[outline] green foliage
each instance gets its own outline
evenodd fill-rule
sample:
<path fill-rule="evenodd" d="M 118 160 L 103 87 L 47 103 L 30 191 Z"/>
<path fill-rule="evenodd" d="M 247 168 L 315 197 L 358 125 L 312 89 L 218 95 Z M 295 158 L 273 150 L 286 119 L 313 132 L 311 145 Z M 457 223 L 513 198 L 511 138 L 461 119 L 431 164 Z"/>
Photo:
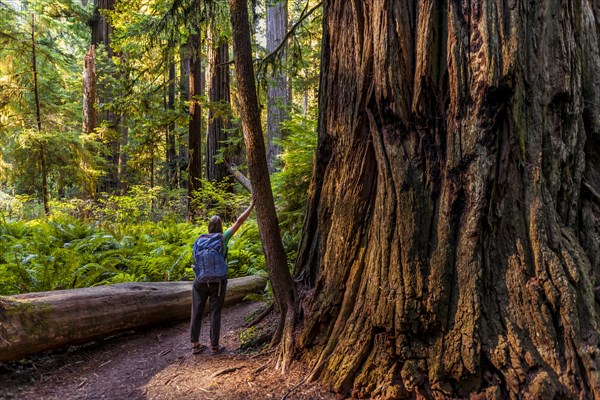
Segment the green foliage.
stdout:
<path fill-rule="evenodd" d="M 187 209 L 187 190 L 167 181 L 167 171 L 174 165 L 187 164 L 188 101 L 180 86 L 189 78 L 180 74 L 179 67 L 190 55 L 204 57 L 208 27 L 226 38 L 230 34 L 227 0 L 204 2 L 196 0 L 124 0 L 116 3 L 115 12 L 103 12 L 112 23 L 112 58 L 102 44 L 96 48 L 97 106 L 101 122 L 95 132 L 85 135 L 81 132 L 83 55 L 88 50 L 93 1 L 84 8 L 75 0 L 36 0 L 18 3 L 0 1 L 0 278 L 0 294 L 79 287 L 117 282 L 191 279 L 191 246 L 196 236 L 206 230 L 204 221 L 213 214 L 220 214 L 228 226 L 248 204 L 247 194 L 234 193 L 228 185 L 204 182 L 191 205 L 199 210 L 200 223 L 194 225 L 182 223 Z M 291 118 L 282 126 L 283 170 L 272 177 L 282 235 L 290 266 L 294 261 L 301 232 L 315 146 L 321 17 L 318 12 L 303 20 L 288 42 L 287 56 L 269 62 L 260 78 L 264 82 L 275 69 L 285 69 L 292 87 Z M 231 242 L 228 257 L 231 277 L 267 272 L 256 221 L 248 220 Z M 227 144 L 220 157 L 243 165 L 244 144 L 232 80 L 233 104 L 207 102 L 205 96 L 197 96 L 206 117 L 209 107 L 215 116 L 229 118 Z M 41 135 L 36 128 L 31 42 L 31 12 L 35 13 L 35 33 L 42 126 Z M 107 194 L 96 191 L 101 177 L 116 171 L 115 159 L 123 154 L 127 160 L 120 186 Z M 254 55 L 264 57 L 263 38 L 264 2 L 255 2 Z M 41 182 L 40 147 L 46 155 L 51 214 L 46 220 L 40 198 Z M 291 26 L 304 15 L 306 2 L 292 1 L 289 8 Z M 173 135 L 178 159 L 166 161 L 167 135 Z M 196 52 L 190 52 L 188 38 L 197 31 L 204 46 Z M 169 108 L 169 92 L 175 90 L 175 108 Z M 185 182 L 187 172 L 178 170 L 178 183 Z M 169 72 L 171 65 L 177 66 L 174 80 Z M 268 302 L 272 293 L 258 296 Z"/>
<path fill-rule="evenodd" d="M 231 189 L 231 184 L 226 182 L 212 182 L 202 179 L 201 188 L 193 193 L 192 205 L 196 210 L 201 219 L 206 219 L 213 215 L 218 215 L 226 220 L 231 218 L 235 214 L 235 210 L 239 208 L 242 202 L 246 201 L 247 196 L 241 196 L 234 193 Z"/>
<path fill-rule="evenodd" d="M 127 223 L 132 224 L 139 221 L 152 219 L 152 215 L 154 211 L 153 205 L 158 201 L 162 188 L 158 187 L 149 188 L 144 186 L 133 186 L 128 195 L 111 195 L 104 199 L 100 199 L 100 203 L 104 205 L 103 212 L 106 219 L 113 221 L 119 224 Z"/>
<path fill-rule="evenodd" d="M 27 221 L 10 221 L 6 219 L 7 209 L 0 213 L 0 295 L 82 287 L 132 281 L 151 281 L 188 280 L 193 279 L 191 247 L 197 236 L 208 231 L 205 224 L 190 224 L 178 221 L 172 217 L 164 217 L 158 222 L 152 222 L 152 203 L 157 202 L 159 187 L 153 191 L 139 187 L 133 189 L 128 196 L 109 197 L 100 209 L 96 203 L 81 201 L 53 202 L 52 213 L 48 219 L 35 219 Z M 231 242 L 228 257 L 230 268 L 229 277 L 236 277 L 254 274 L 267 274 L 256 222 L 249 219 Z M 11 200 L 10 214 L 21 216 L 26 207 L 19 203 L 19 199 L 0 192 L 2 198 Z M 78 214 L 87 213 L 95 223 L 71 216 L 76 209 Z"/>
<path fill-rule="evenodd" d="M 190 278 L 188 269 L 191 264 L 191 245 L 203 228 L 183 223 L 169 222 L 125 225 L 117 224 L 101 228 L 70 217 L 63 217 L 44 221 L 16 222 L 0 221 L 0 275 L 4 277 L 0 282 L 0 294 L 6 294 L 83 287 L 129 281 L 163 281 Z"/>
<path fill-rule="evenodd" d="M 290 266 L 294 263 L 301 233 L 307 199 L 312 173 L 314 153 L 317 141 L 316 128 L 316 119 L 310 119 L 294 112 L 287 121 L 281 123 L 288 134 L 281 142 L 284 151 L 282 155 L 283 169 L 272 177 L 277 204 L 279 208 L 278 212 L 284 245 Z"/>
<path fill-rule="evenodd" d="M 228 264 L 230 268 L 229 277 L 236 277 L 250 275 L 262 275 L 266 276 L 266 264 L 257 224 L 255 220 L 247 220 L 240 230 L 240 232 L 232 239 L 228 253 Z"/>
<path fill-rule="evenodd" d="M 87 39 L 86 20 L 88 13 L 75 2 L 68 0 L 57 2 L 44 0 L 20 3 L 11 2 L 0 4 L 0 143 L 1 147 L 0 160 L 1 170 L 0 181 L 10 185 L 20 194 L 35 194 L 41 190 L 41 179 L 39 161 L 39 148 L 45 147 L 50 189 L 57 192 L 89 186 L 95 172 L 90 163 L 91 157 L 78 136 L 81 125 L 81 66 L 76 62 L 82 58 Z M 32 33 L 35 37 L 37 77 L 40 99 L 42 134 L 38 133 L 33 88 Z M 89 168 L 81 168 L 84 163 Z"/>

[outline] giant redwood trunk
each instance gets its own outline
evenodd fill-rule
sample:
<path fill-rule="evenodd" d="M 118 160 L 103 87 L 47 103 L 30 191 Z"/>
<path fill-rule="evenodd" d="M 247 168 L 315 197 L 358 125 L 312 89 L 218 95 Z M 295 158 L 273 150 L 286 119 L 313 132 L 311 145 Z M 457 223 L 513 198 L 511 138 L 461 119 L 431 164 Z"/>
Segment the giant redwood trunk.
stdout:
<path fill-rule="evenodd" d="M 229 177 L 226 164 L 217 162 L 219 152 L 225 147 L 224 141 L 227 140 L 227 128 L 229 128 L 230 104 L 229 50 L 227 39 L 221 35 L 218 29 L 211 27 L 209 31 L 209 44 L 207 58 L 207 75 L 209 107 L 208 114 L 207 142 L 206 157 L 206 172 L 207 180 L 213 182 L 221 182 Z"/>
<path fill-rule="evenodd" d="M 462 398 L 479 393 L 482 398 L 600 398 L 600 305 L 597 290 L 600 283 L 600 65 L 599 51 L 600 13 L 598 1 L 389 1 L 324 1 L 324 30 L 318 149 L 302 242 L 296 268 L 297 277 L 310 289 L 304 301 L 304 323 L 297 342 L 305 358 L 316 361 L 314 375 L 338 392 L 385 398 Z"/>

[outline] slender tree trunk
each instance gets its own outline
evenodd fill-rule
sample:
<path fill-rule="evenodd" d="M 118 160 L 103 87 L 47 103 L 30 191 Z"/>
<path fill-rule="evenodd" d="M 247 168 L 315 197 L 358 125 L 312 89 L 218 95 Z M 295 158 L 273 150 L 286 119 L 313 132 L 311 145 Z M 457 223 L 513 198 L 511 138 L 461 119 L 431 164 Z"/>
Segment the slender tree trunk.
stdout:
<path fill-rule="evenodd" d="M 120 131 L 119 156 L 118 166 L 117 179 L 119 190 L 121 194 L 126 194 L 128 189 L 127 168 L 128 156 L 127 152 L 126 147 L 128 143 L 129 136 L 129 132 L 126 115 L 122 115 L 120 119 Z"/>
<path fill-rule="evenodd" d="M 83 123 L 82 130 L 86 135 L 91 133 L 97 128 L 97 112 L 96 107 L 97 91 L 96 82 L 95 59 L 95 49 L 94 45 L 90 45 L 89 49 L 84 58 L 83 85 Z M 85 195 L 89 198 L 94 198 L 96 192 L 95 181 L 92 185 L 85 184 L 84 186 Z"/>
<path fill-rule="evenodd" d="M 272 343 L 281 341 L 280 366 L 284 370 L 289 359 L 292 343 L 292 335 L 296 316 L 295 303 L 295 287 L 287 265 L 286 256 L 281 239 L 266 160 L 266 156 L 253 68 L 247 0 L 229 0 L 236 75 L 240 100 L 240 113 L 244 135 L 249 172 L 251 176 L 253 190 L 256 195 L 256 206 L 258 223 L 270 279 L 273 289 L 276 304 L 280 312 L 280 322 Z"/>
<path fill-rule="evenodd" d="M 209 33 L 210 40 L 208 46 L 207 65 L 208 96 L 210 104 L 208 112 L 207 147 L 206 151 L 207 155 L 206 166 L 207 180 L 213 182 L 222 182 L 229 176 L 226 163 L 216 163 L 216 157 L 223 147 L 222 142 L 227 139 L 227 134 L 226 130 L 229 126 L 229 112 L 227 112 L 230 106 L 229 66 L 228 62 L 229 58 L 229 48 L 227 40 L 223 37 L 212 27 Z"/>
<path fill-rule="evenodd" d="M 189 113 L 189 106 L 185 106 L 185 102 L 189 101 L 189 84 L 190 62 L 189 49 L 187 45 L 181 47 L 180 54 L 181 59 L 180 64 L 180 78 L 179 82 L 180 92 L 180 102 L 185 111 Z M 188 181 L 186 174 L 189 159 L 188 141 L 183 138 L 179 138 L 178 164 L 179 182 L 179 187 L 186 190 Z"/>
<path fill-rule="evenodd" d="M 281 146 L 277 143 L 281 138 L 281 124 L 287 117 L 288 96 L 287 81 L 285 70 L 285 50 L 281 50 L 278 57 L 281 63 L 278 67 L 274 69 L 273 75 L 269 78 L 267 97 L 267 161 L 270 174 L 278 169 L 278 157 L 281 152 Z M 284 38 L 287 32 L 288 13 L 287 10 L 287 0 L 271 0 L 267 2 L 266 20 L 267 52 L 271 53 L 278 47 Z"/>
<path fill-rule="evenodd" d="M 87 134 L 92 133 L 97 126 L 96 119 L 96 111 L 95 107 L 96 99 L 96 87 L 95 64 L 95 52 L 94 45 L 90 45 L 89 49 L 84 58 L 83 89 L 83 132 Z"/>
<path fill-rule="evenodd" d="M 167 184 L 170 189 L 173 189 L 177 187 L 177 176 L 176 151 L 175 128 L 175 122 L 171 122 L 167 127 L 166 144 Z M 167 110 L 171 111 L 174 115 L 175 105 L 176 70 L 173 53 L 170 53 L 169 68 L 168 100 L 167 105 Z M 175 117 L 172 114 L 170 118 Z M 174 45 L 170 45 L 171 49 Z"/>
<path fill-rule="evenodd" d="M 600 191 L 600 116 L 597 110 L 600 96 L 599 13 L 597 4 L 586 1 L 558 2 L 475 2 L 397 1 L 354 2 L 325 0 L 318 150 L 296 275 L 310 288 L 304 307 L 306 317 L 298 343 L 307 358 L 318 361 L 314 374 L 335 390 L 355 397 L 400 398 L 587 398 L 600 398 L 600 302 L 594 291 L 600 281 L 600 204 L 582 182 Z"/>
<path fill-rule="evenodd" d="M 194 220 L 196 207 L 198 206 L 194 204 L 194 192 L 201 188 L 202 170 L 201 134 L 202 130 L 202 113 L 200 101 L 197 97 L 202 96 L 202 67 L 200 49 L 200 33 L 195 33 L 190 36 L 189 47 L 191 52 L 190 63 L 189 86 L 190 115 L 189 128 L 189 154 L 188 177 L 188 213 L 187 217 L 188 221 Z"/>
<path fill-rule="evenodd" d="M 36 51 L 35 32 L 35 18 L 33 12 L 31 15 L 31 34 L 32 56 L 33 79 L 36 114 L 36 122 L 38 133 L 41 137 L 42 132 L 41 113 L 39 94 L 37 71 Z M 45 147 L 41 139 L 39 143 L 40 160 L 42 180 L 42 196 L 45 214 L 49 215 L 47 180 L 47 169 L 45 155 Z"/>

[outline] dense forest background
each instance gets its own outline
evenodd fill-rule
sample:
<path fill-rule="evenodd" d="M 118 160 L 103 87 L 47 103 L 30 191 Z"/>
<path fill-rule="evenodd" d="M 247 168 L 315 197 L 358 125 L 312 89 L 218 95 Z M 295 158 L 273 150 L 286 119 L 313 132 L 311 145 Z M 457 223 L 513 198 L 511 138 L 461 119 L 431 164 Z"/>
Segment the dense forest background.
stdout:
<path fill-rule="evenodd" d="M 126 282 L 191 279 L 191 242 L 204 230 L 207 217 L 217 213 L 231 222 L 249 201 L 249 194 L 230 176 L 233 171 L 247 174 L 236 81 L 232 71 L 228 2 L 107 0 L 85 1 L 0 1 L 0 210 L 0 295 Z M 296 256 L 316 143 L 317 98 L 321 32 L 321 13 L 317 3 L 291 0 L 287 2 L 254 1 L 250 6 L 254 60 L 272 183 L 284 244 L 291 267 Z M 267 272 L 256 221 L 250 221 L 236 238 L 228 255 L 232 276 Z"/>

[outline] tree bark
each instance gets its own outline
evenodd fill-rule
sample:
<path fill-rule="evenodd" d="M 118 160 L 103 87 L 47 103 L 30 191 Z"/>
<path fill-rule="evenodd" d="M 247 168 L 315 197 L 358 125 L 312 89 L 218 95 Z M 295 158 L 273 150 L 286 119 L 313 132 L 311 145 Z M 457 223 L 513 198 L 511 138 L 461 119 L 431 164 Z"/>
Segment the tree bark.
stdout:
<path fill-rule="evenodd" d="M 398 398 L 600 398 L 600 301 L 594 290 L 600 283 L 600 206 L 582 183 L 582 175 L 593 190 L 600 190 L 600 117 L 597 111 L 600 97 L 599 6 L 589 1 L 527 3 L 519 2 L 351 1 L 325 0 L 318 148 L 303 235 L 296 266 L 297 276 L 309 290 L 304 302 L 305 319 L 297 342 L 305 359 L 317 361 L 313 375 L 338 392 L 359 397 Z"/>
<path fill-rule="evenodd" d="M 180 79 L 179 83 L 180 95 L 180 102 L 184 109 L 189 112 L 189 106 L 186 107 L 185 102 L 189 102 L 189 84 L 190 60 L 189 49 L 187 45 L 182 45 L 180 51 Z M 187 179 L 185 179 L 187 167 L 189 162 L 189 150 L 186 142 L 180 138 L 179 143 L 178 161 L 179 177 L 179 187 L 183 189 L 187 189 Z"/>
<path fill-rule="evenodd" d="M 267 102 L 267 160 L 269 172 L 272 173 L 278 170 L 278 157 L 282 152 L 281 146 L 278 142 L 281 137 L 281 124 L 287 117 L 288 96 L 287 83 L 287 79 L 284 67 L 286 51 L 282 49 L 278 55 L 280 64 L 274 68 L 273 75 L 268 79 Z M 267 53 L 272 53 L 280 44 L 284 38 L 287 32 L 288 13 L 287 8 L 288 4 L 287 0 L 273 0 L 267 2 L 266 19 Z"/>
<path fill-rule="evenodd" d="M 270 280 L 272 284 L 276 304 L 280 314 L 280 321 L 272 342 L 274 344 L 280 341 L 280 356 L 278 366 L 284 370 L 288 362 L 292 344 L 292 335 L 296 318 L 295 301 L 295 287 L 288 268 L 278 223 L 266 160 L 266 156 L 253 68 L 247 0 L 229 0 L 235 67 L 240 103 L 240 111 L 249 171 L 256 200 L 257 219 Z"/>
<path fill-rule="evenodd" d="M 36 52 L 35 29 L 35 18 L 33 12 L 31 15 L 31 35 L 32 57 L 33 82 L 34 86 L 34 93 L 36 117 L 36 124 L 38 132 L 41 138 L 42 131 L 41 111 L 38 82 Z M 47 184 L 47 168 L 45 156 L 45 147 L 40 138 L 39 143 L 39 152 L 41 169 L 42 185 L 42 198 L 45 214 L 45 215 L 49 215 L 50 212 L 48 204 L 49 200 Z"/>
<path fill-rule="evenodd" d="M 166 175 L 167 181 L 167 186 L 171 189 L 177 188 L 177 174 L 178 170 L 177 166 L 176 157 L 175 122 L 173 121 L 167 126 L 166 145 L 166 167 L 167 171 Z M 173 52 L 169 52 L 169 74 L 168 91 L 167 110 L 173 113 L 169 118 L 174 118 L 175 104 L 176 80 L 176 71 Z M 172 49 L 174 46 L 172 43 L 168 46 Z"/>
<path fill-rule="evenodd" d="M 199 97 L 203 92 L 203 75 L 200 50 L 200 33 L 195 33 L 190 36 L 189 42 L 190 56 L 189 91 L 189 109 L 190 115 L 188 139 L 189 143 L 188 184 L 188 211 L 187 220 L 192 221 L 195 217 L 197 208 L 194 204 L 195 191 L 201 189 L 202 169 L 202 154 L 201 150 L 202 136 L 202 111 Z"/>
<path fill-rule="evenodd" d="M 83 343 L 132 329 L 151 326 L 171 321 L 190 319 L 192 282 L 175 282 L 141 283 L 136 282 L 79 289 L 34 293 L 0 298 L 0 362 L 17 360 L 29 355 L 70 345 Z M 262 292 L 266 284 L 266 278 L 257 276 L 229 279 L 225 299 L 225 306 L 241 302 L 249 294 Z"/>
<path fill-rule="evenodd" d="M 229 177 L 227 167 L 225 163 L 216 163 L 216 156 L 224 146 L 222 142 L 227 139 L 227 134 L 226 129 L 229 128 L 229 112 L 226 111 L 230 105 L 229 52 L 229 48 L 227 40 L 213 26 L 209 33 L 210 38 L 209 42 L 207 59 L 208 93 L 209 100 L 207 142 L 207 160 L 206 164 L 207 180 L 213 182 L 221 182 Z"/>
<path fill-rule="evenodd" d="M 100 43 L 104 45 L 110 59 L 113 55 L 113 51 L 111 46 L 110 35 L 112 31 L 112 27 L 107 17 L 100 12 L 103 10 L 114 10 L 115 0 L 94 0 L 94 13 L 90 22 L 91 28 L 91 43 L 97 48 Z"/>
<path fill-rule="evenodd" d="M 107 121 L 109 129 L 114 132 L 107 144 L 108 148 L 107 154 L 102 154 L 107 163 L 105 173 L 100 179 L 101 181 L 99 186 L 101 191 L 112 192 L 119 188 L 119 171 L 120 149 L 119 136 L 120 132 L 118 119 L 116 114 L 111 111 L 106 111 L 100 114 L 98 122 Z M 97 51 L 100 45 L 103 45 L 107 53 L 109 59 L 113 59 L 114 53 L 111 44 L 110 36 L 112 32 L 112 26 L 107 16 L 103 15 L 102 11 L 114 11 L 115 0 L 94 0 L 94 12 L 92 18 L 89 23 L 91 27 L 91 43 Z M 110 103 L 113 99 L 99 97 L 97 101 L 101 104 L 106 103 Z M 104 88 L 98 88 L 101 94 Z"/>

